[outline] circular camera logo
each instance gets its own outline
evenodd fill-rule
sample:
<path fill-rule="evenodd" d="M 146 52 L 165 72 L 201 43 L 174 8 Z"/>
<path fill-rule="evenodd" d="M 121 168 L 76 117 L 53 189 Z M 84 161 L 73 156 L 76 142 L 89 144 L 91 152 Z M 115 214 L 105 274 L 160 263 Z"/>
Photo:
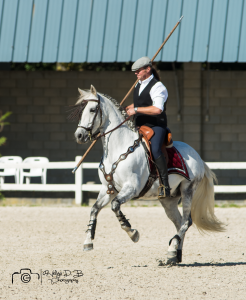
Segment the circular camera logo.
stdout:
<path fill-rule="evenodd" d="M 31 278 L 30 274 L 26 273 L 22 273 L 24 274 L 21 274 L 21 281 L 24 283 L 29 283 L 31 279 Z"/>
<path fill-rule="evenodd" d="M 15 281 L 16 283 L 20 282 L 25 283 L 25 284 L 30 282 L 31 280 L 33 284 L 39 282 L 40 276 L 38 273 L 33 273 L 32 274 L 31 269 L 26 268 L 24 269 L 20 269 L 20 272 L 14 272 L 12 275 L 12 285 Z"/>

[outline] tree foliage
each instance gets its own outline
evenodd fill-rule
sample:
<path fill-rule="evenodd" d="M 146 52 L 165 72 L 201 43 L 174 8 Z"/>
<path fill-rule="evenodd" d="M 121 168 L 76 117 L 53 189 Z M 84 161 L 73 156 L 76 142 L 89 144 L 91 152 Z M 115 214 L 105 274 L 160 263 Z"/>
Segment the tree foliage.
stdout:
<path fill-rule="evenodd" d="M 2 132 L 5 125 L 9 125 L 11 123 L 4 121 L 13 113 L 11 112 L 7 112 L 4 114 L 3 115 L 1 110 L 0 113 L 0 132 Z M 0 137 L 0 146 L 2 146 L 6 141 L 6 137 Z"/>
<path fill-rule="evenodd" d="M 0 113 L 0 132 L 2 132 L 5 125 L 9 125 L 11 123 L 4 121 L 13 113 L 11 112 L 7 112 L 4 114 L 3 115 L 1 110 Z M 7 139 L 6 138 L 6 137 L 1 136 L 0 139 L 0 146 L 4 145 Z M 3 200 L 4 198 L 3 194 L 0 191 L 0 200 Z M 1 153 L 0 155 L 1 157 Z"/>

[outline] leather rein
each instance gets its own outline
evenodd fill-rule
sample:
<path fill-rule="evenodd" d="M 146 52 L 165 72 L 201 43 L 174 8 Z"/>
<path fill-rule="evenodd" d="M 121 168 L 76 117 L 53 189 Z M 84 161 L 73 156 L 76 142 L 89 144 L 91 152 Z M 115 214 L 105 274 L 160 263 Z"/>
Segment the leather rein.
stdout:
<path fill-rule="evenodd" d="M 88 133 L 91 142 L 92 141 L 97 140 L 102 137 L 117 129 L 122 125 L 129 120 L 131 116 L 129 116 L 122 122 L 119 125 L 105 133 L 99 134 L 97 132 L 93 134 L 92 133 L 93 128 L 94 126 L 95 120 L 97 116 L 99 111 L 100 111 L 100 124 L 99 128 L 101 127 L 102 123 L 102 111 L 100 105 L 100 95 L 98 95 L 98 100 L 83 100 L 86 102 L 97 102 L 98 104 L 97 103 L 95 114 L 93 119 L 91 123 L 88 124 L 92 124 L 88 127 L 85 127 L 78 124 L 78 128 L 82 128 L 89 132 Z"/>

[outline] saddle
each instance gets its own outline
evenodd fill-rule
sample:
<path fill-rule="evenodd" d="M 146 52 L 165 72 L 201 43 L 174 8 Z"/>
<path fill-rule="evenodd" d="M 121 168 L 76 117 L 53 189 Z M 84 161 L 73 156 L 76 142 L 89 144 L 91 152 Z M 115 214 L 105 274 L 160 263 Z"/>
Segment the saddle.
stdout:
<path fill-rule="evenodd" d="M 168 168 L 168 174 L 177 174 L 184 177 L 188 180 L 190 180 L 188 171 L 185 162 L 177 149 L 173 145 L 172 134 L 169 128 L 167 128 L 167 132 L 161 149 L 165 156 Z M 144 147 L 148 157 L 147 159 L 150 173 L 147 181 L 143 189 L 138 196 L 133 199 L 138 199 L 144 196 L 150 189 L 155 181 L 159 176 L 158 171 L 154 162 L 153 157 L 151 151 L 151 141 L 150 141 L 154 134 L 154 131 L 150 127 L 144 126 L 139 127 L 139 133 L 143 147 Z"/>
<path fill-rule="evenodd" d="M 139 129 L 139 133 L 142 137 L 142 142 L 144 142 L 147 149 L 150 155 L 150 159 L 153 160 L 151 149 L 151 143 L 150 139 L 153 137 L 154 133 L 153 129 L 147 126 L 141 126 Z M 168 128 L 167 127 L 167 132 L 165 137 L 164 142 L 161 149 L 163 153 L 165 156 L 167 164 L 168 164 L 168 160 L 169 160 L 166 148 L 170 148 L 173 147 L 173 143 L 171 130 Z"/>

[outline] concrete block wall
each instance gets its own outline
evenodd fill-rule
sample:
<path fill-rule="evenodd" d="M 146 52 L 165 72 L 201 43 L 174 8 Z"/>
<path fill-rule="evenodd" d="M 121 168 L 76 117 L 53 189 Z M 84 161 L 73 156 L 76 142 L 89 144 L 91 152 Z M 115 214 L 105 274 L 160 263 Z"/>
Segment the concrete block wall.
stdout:
<path fill-rule="evenodd" d="M 245 84 L 246 78 L 246 71 L 232 71 L 222 72 L 210 71 L 209 105 L 209 121 L 204 123 L 204 156 L 205 160 L 214 161 L 246 161 L 246 113 L 245 109 L 246 105 L 246 88 Z M 203 91 L 203 108 L 204 114 L 206 109 L 206 88 Z M 206 85 L 206 72 L 204 72 L 203 79 Z"/>
<path fill-rule="evenodd" d="M 201 64 L 195 63 L 184 63 L 183 86 L 183 106 L 182 110 L 183 128 L 184 133 L 183 134 L 183 140 L 195 149 L 201 154 L 201 97 L 201 83 L 202 85 L 201 76 L 202 76 L 201 71 Z"/>
<path fill-rule="evenodd" d="M 78 86 L 82 89 L 89 89 L 92 83 L 99 92 L 105 93 L 111 96 L 120 102 L 136 80 L 135 75 L 131 72 L 54 72 L 50 71 L 42 72 L 6 71 L 0 71 L 0 109 L 3 113 L 10 110 L 13 113 L 9 119 L 10 126 L 5 126 L 4 130 L 2 134 L 7 137 L 7 142 L 5 146 L 0 149 L 1 155 L 17 155 L 22 157 L 23 159 L 30 156 L 43 156 L 48 157 L 50 161 L 73 161 L 77 155 L 82 155 L 90 145 L 78 145 L 74 139 L 74 133 L 77 127 L 76 123 L 68 122 L 67 118 L 69 109 L 69 105 L 74 105 L 78 97 Z M 161 75 L 169 91 L 169 125 L 172 129 L 175 137 L 180 138 L 180 125 L 176 123 L 176 108 L 177 104 L 173 72 L 162 72 Z M 48 183 L 64 182 L 69 183 L 74 182 L 74 175 L 69 171 L 65 171 L 60 172 L 56 171 L 48 170 Z M 100 141 L 98 141 L 86 158 L 86 162 L 99 162 L 102 154 L 102 146 Z M 97 171 L 93 170 L 85 170 L 85 181 L 98 181 Z M 125 103 L 125 105 L 132 103 L 132 94 Z M 32 179 L 34 183 L 36 179 Z"/>
<path fill-rule="evenodd" d="M 78 124 L 67 122 L 69 106 L 74 104 L 78 96 L 77 88 L 88 89 L 92 83 L 99 92 L 106 93 L 120 102 L 135 81 L 135 75 L 131 72 L 116 72 L 112 71 L 98 72 L 57 72 L 47 71 L 43 72 L 7 71 L 0 71 L 0 109 L 3 113 L 7 111 L 12 111 L 13 115 L 9 119 L 11 125 L 4 128 L 2 134 L 8 138 L 5 146 L 0 148 L 0 154 L 5 155 L 18 155 L 24 158 L 31 156 L 46 156 L 51 161 L 73 161 L 77 155 L 83 155 L 90 144 L 80 145 L 75 143 L 73 135 Z M 209 121 L 205 122 L 207 94 L 207 71 L 202 71 L 200 63 L 184 63 L 184 69 L 177 72 L 181 106 L 181 121 L 177 120 L 178 108 L 178 102 L 175 84 L 175 73 L 171 71 L 161 71 L 161 80 L 168 89 L 169 96 L 167 108 L 168 124 L 172 131 L 174 140 L 184 141 L 196 149 L 205 161 L 246 161 L 246 113 L 245 109 L 246 103 L 246 90 L 245 86 L 246 72 L 242 71 L 210 71 L 209 104 Z M 221 184 L 243 184 L 246 172 L 242 171 L 228 172 L 217 172 Z M 48 174 L 48 182 L 74 182 L 74 178 L 70 171 L 57 172 L 50 170 Z M 102 147 L 99 140 L 86 158 L 87 162 L 99 162 L 102 152 Z M 85 181 L 98 181 L 97 171 L 86 171 Z M 132 102 L 132 94 L 125 103 L 126 106 Z"/>
<path fill-rule="evenodd" d="M 210 71 L 209 75 L 205 70 L 202 74 L 204 87 L 203 90 L 203 157 L 205 161 L 213 161 L 242 162 L 246 161 L 246 88 L 245 84 L 246 80 L 246 71 Z M 219 179 L 219 184 L 235 184 L 242 185 L 246 184 L 246 170 L 221 170 L 216 172 Z M 207 75 L 209 78 L 209 121 L 205 121 L 207 101 Z"/>

